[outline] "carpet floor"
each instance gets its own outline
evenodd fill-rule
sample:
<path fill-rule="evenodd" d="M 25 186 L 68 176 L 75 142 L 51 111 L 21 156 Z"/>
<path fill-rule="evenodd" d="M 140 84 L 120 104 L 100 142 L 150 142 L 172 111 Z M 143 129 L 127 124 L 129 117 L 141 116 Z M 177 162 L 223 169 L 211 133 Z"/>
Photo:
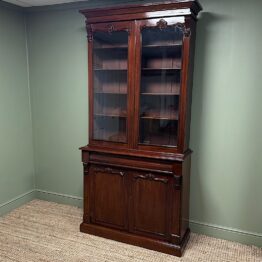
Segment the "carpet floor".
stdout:
<path fill-rule="evenodd" d="M 82 233 L 79 232 L 79 227 L 82 217 L 82 210 L 78 208 L 39 200 L 35 200 L 13 211 L 0 219 L 0 262 L 7 262 L 11 261 L 22 262 L 34 262 L 38 261 L 59 262 L 110 261 L 157 261 L 174 262 L 179 261 L 194 262 L 192 261 L 203 262 L 213 261 L 216 262 L 239 262 L 243 261 L 252 262 L 262 262 L 262 248 L 244 245 L 228 241 L 208 237 L 202 235 L 192 234 L 188 245 L 183 257 L 179 258 L 149 250 Z"/>

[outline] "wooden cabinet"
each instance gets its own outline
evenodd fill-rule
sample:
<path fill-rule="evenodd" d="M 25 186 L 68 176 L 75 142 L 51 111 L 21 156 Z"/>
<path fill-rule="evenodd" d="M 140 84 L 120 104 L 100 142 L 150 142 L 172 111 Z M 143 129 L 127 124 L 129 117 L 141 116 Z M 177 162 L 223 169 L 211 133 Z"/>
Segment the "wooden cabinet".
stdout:
<path fill-rule="evenodd" d="M 147 5 L 135 5 L 113 8 L 81 10 L 86 19 L 88 46 L 89 134 L 89 144 L 81 148 L 84 167 L 84 216 L 81 231 L 180 256 L 189 238 L 188 218 L 189 207 L 190 159 L 191 151 L 188 147 L 189 142 L 192 81 L 195 36 L 197 15 L 201 8 L 199 1 L 178 1 Z"/>

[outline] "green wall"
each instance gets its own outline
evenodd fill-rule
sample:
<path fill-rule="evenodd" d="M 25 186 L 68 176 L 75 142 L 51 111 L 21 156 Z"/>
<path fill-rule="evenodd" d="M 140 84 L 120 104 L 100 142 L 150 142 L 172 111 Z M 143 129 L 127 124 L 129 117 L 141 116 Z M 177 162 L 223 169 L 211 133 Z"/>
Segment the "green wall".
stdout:
<path fill-rule="evenodd" d="M 262 36 L 260 27 L 262 20 L 260 13 L 262 2 L 253 0 L 251 4 L 243 0 L 219 1 L 201 0 L 204 9 L 198 22 L 192 114 L 191 137 L 191 147 L 194 151 L 192 158 L 191 202 L 190 218 L 193 231 L 242 242 L 262 246 L 262 190 L 260 190 L 262 183 L 262 141 L 261 137 L 262 129 L 261 115 L 262 107 L 260 100 L 262 93 L 260 81 L 262 58 Z M 30 91 L 32 106 L 34 151 L 37 197 L 44 199 L 80 205 L 82 201 L 82 170 L 79 147 L 88 143 L 88 135 L 87 64 L 86 35 L 84 24 L 84 19 L 78 12 L 80 6 L 96 5 L 95 1 L 74 5 L 65 5 L 56 7 L 34 8 L 27 15 L 27 26 L 29 53 Z M 30 127 L 30 117 L 28 124 L 24 119 L 21 124 Z M 108 4 L 119 3 L 119 1 L 103 2 Z M 19 70 L 18 75 L 25 75 Z M 31 150 L 27 155 L 32 156 Z M 28 94 L 26 90 L 22 94 Z"/>
<path fill-rule="evenodd" d="M 262 1 L 252 1 L 252 4 L 246 1 L 214 1 L 202 0 L 205 11 L 202 15 L 198 25 L 194 82 L 191 130 L 191 147 L 194 151 L 192 167 L 191 194 L 191 219 L 198 222 L 191 227 L 205 232 L 205 228 L 201 226 L 203 222 L 222 226 L 230 230 L 234 228 L 246 233 L 249 242 L 253 232 L 258 236 L 254 242 L 258 241 L 262 247 L 262 192 L 261 188 L 262 182 L 262 123 L 261 119 L 262 107 L 261 99 L 262 95 L 261 81 L 262 53 L 261 49 L 262 43 L 261 25 L 262 21 L 261 11 L 262 7 Z M 241 238 L 241 235 L 236 235 L 235 238 Z M 212 226 L 208 229 L 212 231 Z"/>
<path fill-rule="evenodd" d="M 46 12 L 37 12 L 29 15 L 27 23 L 29 36 L 28 41 L 30 53 L 29 57 L 30 67 L 30 77 L 35 153 L 36 175 L 36 188 L 43 190 L 76 196 L 82 196 L 82 168 L 79 147 L 87 143 L 88 120 L 87 115 L 88 110 L 87 101 L 87 61 L 86 36 L 83 17 L 75 10 L 68 11 Z"/>
<path fill-rule="evenodd" d="M 262 59 L 260 25 L 262 21 L 260 14 L 262 3 L 258 1 L 252 5 L 245 1 L 218 1 L 202 0 L 204 11 L 201 15 L 198 26 L 192 113 L 191 147 L 194 151 L 192 159 L 191 208 L 191 227 L 195 231 L 243 242 L 262 245 L 262 208 L 259 204 L 262 199 L 261 185 L 262 181 L 262 141 L 261 137 L 262 129 L 261 120 L 262 104 L 259 100 L 262 96 L 260 81 Z M 31 91 L 33 104 L 34 134 L 35 142 L 37 189 L 70 195 L 82 197 L 82 171 L 78 147 L 87 143 L 88 139 L 87 98 L 86 85 L 87 81 L 86 46 L 84 20 L 78 13 L 77 8 L 62 10 L 48 10 L 31 13 L 28 20 L 29 32 Z M 58 200 L 60 196 L 39 192 L 42 198 Z"/>
<path fill-rule="evenodd" d="M 11 207 L 15 207 L 32 197 L 34 186 L 34 167 L 32 137 L 32 128 L 28 82 L 27 52 L 26 43 L 25 16 L 21 11 L 0 5 L 0 100 L 0 215 L 8 211 Z"/>

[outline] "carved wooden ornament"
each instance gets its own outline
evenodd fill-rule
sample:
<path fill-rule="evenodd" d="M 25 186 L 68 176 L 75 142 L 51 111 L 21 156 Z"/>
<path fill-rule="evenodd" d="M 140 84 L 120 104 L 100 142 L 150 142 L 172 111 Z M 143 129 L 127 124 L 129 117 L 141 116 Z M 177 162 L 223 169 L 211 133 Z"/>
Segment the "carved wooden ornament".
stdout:
<path fill-rule="evenodd" d="M 168 25 L 167 21 L 163 19 L 161 19 L 157 22 L 156 26 L 157 24 L 157 28 L 158 26 L 160 30 L 161 30 L 165 29 Z"/>
<path fill-rule="evenodd" d="M 112 34 L 113 31 L 115 31 L 115 29 L 113 25 L 111 24 L 109 24 L 107 29 L 109 34 Z"/>
<path fill-rule="evenodd" d="M 89 26 L 87 23 L 86 27 L 87 33 L 88 42 L 92 42 L 93 40 L 93 30 L 90 24 Z"/>

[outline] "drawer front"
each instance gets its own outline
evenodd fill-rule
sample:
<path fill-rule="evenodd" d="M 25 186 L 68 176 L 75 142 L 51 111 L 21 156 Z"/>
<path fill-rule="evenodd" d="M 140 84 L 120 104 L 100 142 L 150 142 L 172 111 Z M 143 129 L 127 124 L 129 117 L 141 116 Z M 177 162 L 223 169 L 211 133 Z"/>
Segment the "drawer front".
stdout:
<path fill-rule="evenodd" d="M 94 223 L 106 226 L 122 229 L 127 229 L 127 224 L 128 219 L 127 214 L 128 201 L 127 200 L 127 173 L 125 170 L 121 170 L 109 167 L 91 165 L 90 169 L 90 173 L 92 178 L 91 199 L 91 210 L 92 216 L 91 221 Z"/>
<path fill-rule="evenodd" d="M 127 157 L 129 158 L 115 156 L 111 155 L 101 154 L 92 153 L 91 155 L 90 153 L 90 162 L 95 164 L 99 164 L 100 163 L 104 165 L 116 166 L 120 168 L 127 168 L 131 170 L 151 171 L 153 171 L 165 174 L 172 174 L 173 170 L 174 170 L 174 166 L 177 167 L 178 165 L 171 163 L 167 161 L 159 161 L 161 160 L 150 161 L 147 159 L 140 159 L 132 157 Z"/>

